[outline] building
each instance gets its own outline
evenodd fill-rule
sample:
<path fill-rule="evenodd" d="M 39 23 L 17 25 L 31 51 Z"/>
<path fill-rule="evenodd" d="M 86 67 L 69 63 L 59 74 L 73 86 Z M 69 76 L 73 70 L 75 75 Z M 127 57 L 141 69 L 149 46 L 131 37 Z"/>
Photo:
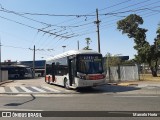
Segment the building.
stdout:
<path fill-rule="evenodd" d="M 43 60 L 36 60 L 35 63 L 35 76 L 41 77 L 39 76 L 44 76 L 45 72 L 45 62 L 47 61 Z M 31 67 L 33 70 L 33 61 L 21 61 L 17 64 L 25 65 Z"/>

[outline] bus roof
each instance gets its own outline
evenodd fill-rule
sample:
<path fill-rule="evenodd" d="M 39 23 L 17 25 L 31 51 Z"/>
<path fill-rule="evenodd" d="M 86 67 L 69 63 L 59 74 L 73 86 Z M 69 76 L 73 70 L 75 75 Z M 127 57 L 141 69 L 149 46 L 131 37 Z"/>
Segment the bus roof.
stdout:
<path fill-rule="evenodd" d="M 92 50 L 71 50 L 66 52 L 65 52 L 61 54 L 57 55 L 53 57 L 51 57 L 47 59 L 46 60 L 46 61 L 50 61 L 54 60 L 65 57 L 73 55 L 82 54 L 101 54 L 97 52 Z"/>
<path fill-rule="evenodd" d="M 29 68 L 29 66 L 21 65 L 8 65 L 6 66 L 1 66 L 4 68 L 17 68 L 15 67 L 24 68 Z"/>

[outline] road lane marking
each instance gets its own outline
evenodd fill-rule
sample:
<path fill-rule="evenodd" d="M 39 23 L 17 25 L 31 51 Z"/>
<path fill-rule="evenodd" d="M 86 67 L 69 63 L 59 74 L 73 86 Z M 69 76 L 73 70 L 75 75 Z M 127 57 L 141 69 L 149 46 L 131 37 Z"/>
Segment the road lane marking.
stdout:
<path fill-rule="evenodd" d="M 27 92 L 34 92 L 22 86 L 20 86 L 21 89 Z"/>
<path fill-rule="evenodd" d="M 43 86 L 43 88 L 44 88 L 51 91 L 58 92 L 59 94 L 60 91 L 55 89 L 49 88 L 51 87 Z"/>
<path fill-rule="evenodd" d="M 134 98 L 139 97 L 140 99 L 140 97 L 144 98 L 142 97 L 148 97 L 146 98 L 153 97 L 160 97 L 160 96 L 113 96 L 116 97 L 130 97 L 131 98 L 136 97 Z"/>
<path fill-rule="evenodd" d="M 45 111 L 43 110 L 39 110 L 27 109 L 13 109 L 1 108 L 1 111 Z"/>
<path fill-rule="evenodd" d="M 11 91 L 14 92 L 18 93 L 19 91 L 14 87 L 10 87 Z"/>
<path fill-rule="evenodd" d="M 0 87 L 0 93 L 4 93 L 5 91 L 4 87 Z"/>
<path fill-rule="evenodd" d="M 9 87 L 0 87 L 0 93 L 61 93 L 62 91 L 62 90 L 57 89 L 46 86 L 32 86 L 28 87 L 24 86 L 11 86 Z M 67 92 L 66 93 L 70 91 L 64 90 L 63 89 L 63 92 Z"/>
<path fill-rule="evenodd" d="M 33 86 L 32 88 L 40 92 L 47 92 L 43 90 Z"/>

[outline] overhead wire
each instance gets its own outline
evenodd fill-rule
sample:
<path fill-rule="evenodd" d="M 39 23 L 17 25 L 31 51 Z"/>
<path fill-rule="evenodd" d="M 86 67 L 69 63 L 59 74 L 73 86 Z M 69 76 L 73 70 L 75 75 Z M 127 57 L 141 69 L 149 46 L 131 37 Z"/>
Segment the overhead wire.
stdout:
<path fill-rule="evenodd" d="M 100 27 L 100 30 L 104 30 L 105 29 L 106 31 L 106 28 L 113 27 L 115 26 L 115 22 L 112 23 L 107 25 L 105 25 L 102 27 Z M 143 18 L 148 17 L 159 14 L 160 12 L 157 13 L 149 12 L 150 13 L 143 14 L 141 14 L 145 17 Z M 92 31 L 92 33 L 90 30 L 90 32 L 79 35 L 82 36 L 88 34 L 94 33 L 96 31 Z"/>
<path fill-rule="evenodd" d="M 95 31 L 91 31 L 93 32 L 85 33 L 82 35 L 81 36 L 88 34 L 92 34 L 94 32 L 95 34 Z M 113 27 L 113 25 L 110 25 L 110 27 Z M 148 16 L 150 15 L 146 16 L 146 17 L 150 17 Z M 154 5 L 153 9 L 155 7 Z M 142 10 L 145 11 L 145 10 L 146 9 Z M 156 14 L 151 14 L 154 15 Z M 159 7 L 158 5 L 157 7 Z M 142 11 L 141 9 L 140 11 Z M 70 43 L 69 45 L 71 45 Z M 149 9 L 148 8 L 148 10 L 149 10 Z M 152 10 L 151 9 L 151 11 L 152 11 Z M 154 10 L 153 11 L 154 13 Z M 133 12 L 133 11 L 132 10 L 132 12 Z M 112 22 L 112 24 L 113 24 L 113 23 Z"/>
<path fill-rule="evenodd" d="M 111 15 L 111 16 L 117 16 L 118 13 L 107 13 L 107 14 L 99 14 L 99 15 Z M 123 8 L 117 10 L 114 10 L 113 12 L 124 9 L 128 8 L 129 6 L 126 7 L 123 7 Z M 132 7 L 137 5 L 137 4 L 142 4 L 143 2 L 138 2 L 138 3 L 132 5 Z M 93 24 L 93 21 L 88 24 Z M 147 2 L 151 0 L 144 1 L 144 2 Z M 131 12 L 131 11 L 125 11 L 125 12 Z M 118 17 L 124 17 L 124 16 L 118 16 Z M 128 2 L 129 0 L 128 1 L 124 1 L 124 2 Z M 77 25 L 77 26 L 81 26 L 81 25 Z M 81 28 L 80 30 L 82 30 Z M 101 9 L 104 10 L 104 9 Z M 106 8 L 105 9 L 106 9 Z M 116 14 L 116 15 L 115 15 Z M 72 25 L 73 25 L 73 24 Z M 82 24 L 83 25 L 83 24 Z M 75 31 L 75 30 L 74 31 Z"/>
<path fill-rule="evenodd" d="M 140 8 L 140 9 L 131 9 L 131 10 L 127 10 L 127 11 L 120 11 L 121 12 L 113 13 L 113 14 L 131 13 L 131 12 L 138 12 L 139 13 L 145 11 L 146 12 L 145 10 L 149 10 L 149 11 L 155 11 L 155 10 L 153 10 L 153 8 L 155 9 L 156 8 L 160 7 L 160 6 L 154 6 L 150 8 L 147 8 L 145 7 L 145 8 Z M 118 19 L 117 18 L 112 20 L 108 20 L 108 22 L 107 21 L 102 23 L 103 25 L 104 23 L 112 22 L 113 23 L 113 21 L 116 21 L 119 20 L 119 18 Z M 125 16 L 122 16 L 120 18 L 126 17 Z M 89 31 L 87 30 L 83 32 Z M 156 12 L 159 12 L 156 10 Z M 160 1 L 159 1 L 160 2 Z M 157 3 L 157 2 L 156 3 Z M 117 16 L 116 17 L 117 17 Z M 119 16 L 118 16 L 119 17 Z"/>
<path fill-rule="evenodd" d="M 57 32 L 51 33 L 49 32 L 51 31 L 44 30 L 48 28 L 49 28 L 49 24 L 47 27 L 39 29 L 32 26 L 27 25 L 13 20 L 10 21 L 14 22 L 13 21 L 19 24 L 29 27 L 33 29 L 38 30 L 39 33 L 39 31 L 44 33 L 44 34 L 48 33 L 50 35 L 54 35 L 56 36 L 54 37 L 59 37 L 54 34 Z M 110 13 L 104 15 L 109 15 L 110 14 L 111 15 L 112 14 L 112 16 L 120 14 L 122 14 L 122 12 L 120 13 L 121 12 L 117 13 L 119 12 L 115 13 Z M 78 27 L 87 26 L 85 25 L 90 25 L 91 23 L 92 22 L 88 23 L 90 22 L 82 24 Z M 130 7 L 129 6 L 125 7 L 117 10 L 121 10 L 125 8 L 125 9 Z M 128 12 L 128 13 L 131 12 L 137 12 L 135 11 L 124 11 L 125 13 Z M 139 3 L 133 4 L 136 5 L 143 3 L 141 2 L 137 2 Z M 160 12 L 158 10 L 154 11 L 156 10 L 152 10 L 155 12 Z M 92 16 L 92 17 L 96 15 L 89 15 L 87 16 Z M 0 16 L 2 18 L 8 20 L 4 17 Z M 63 35 L 63 33 L 62 33 L 58 35 Z M 70 36 L 69 38 L 73 37 L 74 36 Z M 151 0 L 147 0 L 146 2 L 149 1 Z M 101 14 L 99 15 L 103 15 L 105 14 Z M 79 36 L 81 35 L 77 35 L 77 37 Z M 129 1 L 131 0 L 126 0 Z M 146 1 L 142 1 L 144 2 Z M 86 34 L 85 32 L 84 34 Z M 59 41 L 58 39 L 57 41 Z M 84 15 L 83 16 L 84 18 Z"/>
<path fill-rule="evenodd" d="M 62 28 L 66 28 L 66 26 L 63 26 L 52 25 L 47 23 L 41 22 L 27 17 L 23 16 L 20 14 L 16 12 L 8 10 L 3 8 L 1 4 L 1 11 L 9 13 L 12 13 L 19 16 L 27 19 L 32 21 L 40 23 L 44 25 L 47 25 L 47 27 L 39 29 L 35 28 L 36 27 L 29 26 L 25 24 L 23 24 L 19 22 L 9 19 L 2 17 L 1 18 L 9 20 L 13 22 L 15 22 L 19 24 L 24 25 L 28 27 L 33 28 L 39 31 L 37 33 L 40 31 L 45 33 L 42 35 L 46 34 L 55 35 L 53 36 L 64 38 L 66 39 L 67 37 L 67 39 L 75 36 L 71 36 L 67 35 L 69 36 L 64 36 L 64 34 L 60 33 L 62 34 L 59 34 L 57 33 L 62 31 L 62 30 L 57 32 L 51 33 L 51 29 L 50 31 L 45 30 L 43 30 L 52 26 L 54 26 Z M 74 27 L 72 26 L 67 26 L 68 27 Z"/>
<path fill-rule="evenodd" d="M 113 5 L 109 6 L 108 8 L 110 8 L 123 4 L 128 2 L 132 0 L 124 0 L 126 1 L 122 1 Z M 95 14 L 95 15 L 95 16 L 93 17 L 91 17 L 88 19 L 87 20 L 87 21 L 91 19 L 92 21 L 93 19 L 94 18 L 95 18 L 96 15 L 95 13 L 95 11 L 93 12 L 91 12 L 86 15 L 90 14 Z M 76 22 L 76 24 L 79 23 L 85 22 L 83 21 L 80 22 Z M 101 11 L 107 8 L 103 8 L 103 9 L 98 10 Z M 75 25 L 73 23 L 69 25 Z M 81 25 L 77 25 L 79 26 L 83 26 L 83 24 Z M 90 25 L 92 23 L 91 21 Z M 88 24 L 89 24 L 89 23 L 88 22 Z"/>
<path fill-rule="evenodd" d="M 29 50 L 29 51 L 34 51 L 31 48 L 17 47 L 17 46 L 10 46 L 10 45 L 1 45 L 2 47 L 9 47 L 9 48 L 13 48 L 13 49 Z M 36 53 L 36 54 L 45 55 L 45 56 L 53 56 L 53 55 L 49 55 L 49 54 Z M 36 50 L 38 52 L 38 50 Z M 44 51 L 44 52 L 46 52 Z M 39 50 L 40 51 L 40 50 Z"/>
<path fill-rule="evenodd" d="M 9 10 L 6 9 L 2 7 L 2 6 L 0 3 L 1 7 L 1 11 L 9 13 L 15 14 L 21 17 L 25 18 L 29 20 L 31 20 L 35 22 L 41 23 L 42 24 L 47 25 L 47 28 L 51 26 L 62 27 L 67 27 L 65 26 L 61 26 L 53 25 L 43 22 L 41 22 L 37 20 L 35 20 L 31 18 L 29 18 L 25 16 L 23 16 L 24 14 Z M 76 16 L 77 18 L 81 17 L 92 16 L 97 16 L 95 15 L 87 14 L 85 15 L 50 15 L 53 16 Z M 19 23 L 21 22 L 17 22 L 15 21 L 11 20 L 9 21 L 15 22 L 19 24 L 24 25 L 31 28 L 37 29 L 38 28 L 34 28 L 34 27 L 23 24 Z M 38 33 L 40 31 L 46 32 L 44 34 L 48 32 L 44 31 L 43 27 L 42 29 L 38 29 Z M 118 4 L 120 4 L 124 3 L 128 1 L 130 0 L 125 1 Z M 68 38 L 74 37 L 75 36 L 71 36 L 67 35 L 70 36 Z M 55 32 L 54 34 L 52 33 L 49 34 L 55 35 Z M 113 6 L 119 5 L 117 4 Z M 88 24 L 84 24 L 82 25 L 86 25 Z M 70 26 L 68 27 L 72 27 L 74 26 Z M 28 14 L 30 13 L 25 13 Z M 38 14 L 41 15 L 43 14 Z M 112 5 L 111 7 L 113 7 Z M 8 18 L 7 20 L 9 20 Z M 60 35 L 62 35 L 61 33 Z M 76 36 L 78 36 L 77 34 Z"/>
<path fill-rule="evenodd" d="M 94 32 L 95 33 L 95 31 L 89 32 L 87 31 L 88 33 L 85 32 L 85 33 L 78 36 L 83 36 L 84 35 L 90 34 Z M 139 2 L 133 5 L 142 4 L 143 2 Z M 133 11 L 125 11 L 129 13 L 129 12 L 133 12 Z M 128 7 L 125 7 L 123 8 L 124 9 L 124 8 L 128 8 Z M 122 17 L 125 17 L 125 16 L 122 16 Z M 119 11 L 120 9 L 118 9 Z M 140 9 L 141 11 L 142 9 Z M 144 1 L 147 2 L 147 1 Z M 156 3 L 156 2 L 153 2 Z M 122 8 L 121 9 L 122 9 Z M 135 12 L 135 11 L 134 12 Z"/>
<path fill-rule="evenodd" d="M 118 5 L 122 4 L 126 2 L 129 2 L 131 0 L 126 0 L 123 2 L 121 2 L 112 6 L 109 6 L 111 7 L 109 8 L 114 7 Z M 93 24 L 93 20 L 92 22 L 90 22 L 83 24 L 77 26 L 83 26 Z M 71 24 L 69 25 L 73 25 L 75 24 Z M 94 13 L 96 12 L 91 12 Z M 78 23 L 80 23 L 79 21 Z M 91 18 L 90 17 L 90 19 L 91 19 Z M 88 19 L 87 18 L 87 20 L 88 20 Z M 75 30 L 74 31 L 75 33 Z M 80 36 L 80 35 L 79 34 L 79 36 Z"/>

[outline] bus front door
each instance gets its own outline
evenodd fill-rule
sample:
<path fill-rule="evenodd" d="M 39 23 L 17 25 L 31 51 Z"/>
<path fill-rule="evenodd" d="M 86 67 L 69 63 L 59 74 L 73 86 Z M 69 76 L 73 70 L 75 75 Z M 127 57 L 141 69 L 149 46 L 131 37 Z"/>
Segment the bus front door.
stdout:
<path fill-rule="evenodd" d="M 76 83 L 74 82 L 75 76 L 75 69 L 76 71 L 75 66 L 75 58 L 69 58 L 69 65 L 68 63 L 69 67 L 69 85 L 72 86 L 72 84 Z"/>

